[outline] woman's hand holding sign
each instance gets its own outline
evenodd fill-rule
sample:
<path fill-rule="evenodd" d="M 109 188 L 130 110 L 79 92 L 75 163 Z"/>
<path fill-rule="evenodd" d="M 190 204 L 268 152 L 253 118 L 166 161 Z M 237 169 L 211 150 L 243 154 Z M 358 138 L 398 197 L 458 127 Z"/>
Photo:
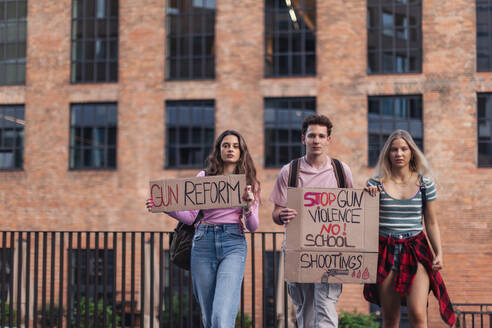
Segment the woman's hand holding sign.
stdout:
<path fill-rule="evenodd" d="M 246 202 L 246 215 L 250 214 L 251 212 L 251 206 L 252 206 L 255 199 L 254 193 L 253 193 L 251 185 L 247 185 L 244 192 L 243 197 L 242 195 L 242 200 Z"/>
<path fill-rule="evenodd" d="M 155 207 L 154 201 L 153 201 L 152 197 L 146 200 L 146 207 L 149 212 L 151 212 L 152 208 Z"/>

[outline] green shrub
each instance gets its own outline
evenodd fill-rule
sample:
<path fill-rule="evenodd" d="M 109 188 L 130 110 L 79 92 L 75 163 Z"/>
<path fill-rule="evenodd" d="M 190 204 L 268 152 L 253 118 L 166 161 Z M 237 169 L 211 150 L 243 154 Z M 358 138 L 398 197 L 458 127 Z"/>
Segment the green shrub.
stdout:
<path fill-rule="evenodd" d="M 89 327 L 94 326 L 95 323 L 102 324 L 105 319 L 107 328 L 113 328 L 113 316 L 116 316 L 115 320 L 117 325 L 119 325 L 120 317 L 112 311 L 111 305 L 107 305 L 104 309 L 103 301 L 102 299 L 98 300 L 97 305 L 94 302 L 93 298 L 89 298 L 86 305 L 86 298 L 81 296 L 80 302 L 75 302 L 74 307 L 72 312 L 71 321 L 73 327 Z M 76 320 L 79 313 L 80 315 L 80 320 Z M 88 319 L 86 323 L 86 314 L 88 314 Z"/>
<path fill-rule="evenodd" d="M 248 328 L 252 327 L 252 320 L 250 316 L 246 313 L 244 313 L 244 328 Z M 241 315 L 242 314 L 238 313 L 235 322 L 235 326 L 236 328 L 240 328 L 241 326 Z"/>
<path fill-rule="evenodd" d="M 17 319 L 17 311 L 14 309 L 12 309 L 12 313 L 10 313 L 10 305 L 9 303 L 0 301 L 0 324 L 7 325 L 8 327 L 9 323 L 9 317 L 11 317 L 12 321 L 12 323 L 14 326 L 18 324 Z"/>
<path fill-rule="evenodd" d="M 376 314 L 370 314 L 368 315 L 360 313 L 356 313 L 354 309 L 353 313 L 344 312 L 340 313 L 339 320 L 339 328 L 378 328 L 379 324 L 376 320 Z"/>

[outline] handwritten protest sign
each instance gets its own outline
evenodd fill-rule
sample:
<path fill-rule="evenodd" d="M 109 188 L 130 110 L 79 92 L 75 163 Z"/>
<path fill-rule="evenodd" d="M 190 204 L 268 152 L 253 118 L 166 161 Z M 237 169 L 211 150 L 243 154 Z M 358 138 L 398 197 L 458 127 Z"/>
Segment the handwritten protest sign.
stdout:
<path fill-rule="evenodd" d="M 244 175 L 215 176 L 195 177 L 191 178 L 150 181 L 150 192 L 155 206 L 151 212 L 175 211 L 199 209 L 208 209 L 225 208 L 245 206 L 245 202 L 241 198 L 244 193 L 246 185 L 246 179 Z"/>
<path fill-rule="evenodd" d="M 292 282 L 318 282 L 375 283 L 377 273 L 379 208 L 379 196 L 373 197 L 361 189 L 350 189 L 288 188 L 287 196 L 288 202 L 288 207 L 297 210 L 297 217 L 287 225 L 286 240 L 285 269 L 285 280 Z"/>

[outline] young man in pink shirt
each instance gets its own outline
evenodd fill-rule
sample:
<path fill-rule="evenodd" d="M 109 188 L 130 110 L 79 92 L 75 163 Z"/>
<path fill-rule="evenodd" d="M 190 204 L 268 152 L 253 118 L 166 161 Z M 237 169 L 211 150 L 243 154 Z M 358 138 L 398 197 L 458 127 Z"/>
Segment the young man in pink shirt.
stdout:
<path fill-rule="evenodd" d="M 301 139 L 306 148 L 306 155 L 299 160 L 299 171 L 297 183 L 297 187 L 334 188 L 338 187 L 335 169 L 332 165 L 332 160 L 327 156 L 326 152 L 331 139 L 332 124 L 328 117 L 321 115 L 310 115 L 302 122 L 302 134 Z M 296 308 L 297 323 L 299 328 L 325 328 L 338 327 L 338 316 L 335 306 L 342 289 L 342 284 L 314 283 L 292 283 L 288 282 L 288 292 Z M 287 208 L 287 191 L 289 176 L 289 164 L 283 166 L 278 176 L 273 190 L 270 199 L 275 205 L 272 215 L 273 221 L 280 225 L 287 225 L 291 220 L 296 219 L 297 212 L 293 209 Z M 350 169 L 345 163 L 340 162 L 345 178 L 345 187 L 353 188 L 353 181 Z"/>

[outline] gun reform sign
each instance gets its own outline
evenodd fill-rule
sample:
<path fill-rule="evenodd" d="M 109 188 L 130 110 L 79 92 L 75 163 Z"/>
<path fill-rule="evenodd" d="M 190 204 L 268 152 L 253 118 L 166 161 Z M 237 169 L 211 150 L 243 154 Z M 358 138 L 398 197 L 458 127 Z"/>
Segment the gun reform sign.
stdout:
<path fill-rule="evenodd" d="M 309 283 L 321 282 L 338 283 L 375 283 L 377 275 L 378 249 L 379 195 L 373 197 L 361 189 L 337 188 L 330 189 L 310 188 L 288 188 L 287 195 L 288 202 L 287 207 L 297 210 L 297 217 L 287 225 L 286 232 L 285 270 L 285 281 Z"/>
<path fill-rule="evenodd" d="M 154 213 L 166 211 L 175 211 L 201 209 L 211 209 L 237 207 L 245 206 L 246 204 L 241 198 L 244 193 L 246 185 L 246 179 L 244 174 L 240 175 L 214 176 L 195 177 L 191 178 L 150 181 L 150 194 L 153 199 L 155 207 L 151 210 Z"/>

